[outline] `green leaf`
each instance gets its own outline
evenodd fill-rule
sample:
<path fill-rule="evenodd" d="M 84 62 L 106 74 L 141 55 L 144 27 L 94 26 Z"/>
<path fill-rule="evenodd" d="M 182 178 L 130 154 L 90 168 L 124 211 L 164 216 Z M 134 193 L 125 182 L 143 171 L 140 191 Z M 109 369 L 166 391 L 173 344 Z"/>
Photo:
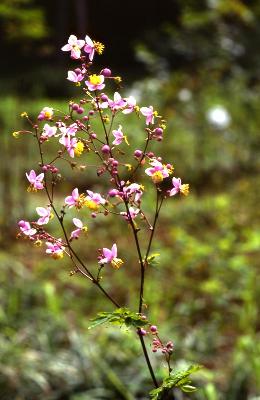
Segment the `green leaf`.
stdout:
<path fill-rule="evenodd" d="M 97 314 L 97 317 L 90 321 L 94 322 L 90 325 L 88 329 L 91 329 L 105 323 L 110 323 L 114 325 L 124 325 L 128 327 L 133 326 L 131 327 L 139 328 L 146 325 L 147 324 L 147 320 L 143 320 L 141 316 L 137 313 L 131 311 L 126 308 L 119 308 L 111 312 L 101 312 Z"/>
<path fill-rule="evenodd" d="M 151 400 L 160 400 L 163 393 L 167 392 L 168 391 L 174 387 L 176 387 L 187 393 L 191 393 L 197 390 L 197 388 L 191 385 L 190 386 L 191 381 L 189 377 L 192 373 L 196 372 L 202 368 L 200 365 L 194 364 L 196 365 L 191 365 L 188 369 L 180 371 L 177 371 L 173 373 L 168 377 L 164 379 L 162 385 L 158 388 L 155 389 L 150 392 Z"/>
<path fill-rule="evenodd" d="M 147 265 L 149 265 L 154 266 L 159 264 L 158 256 L 159 257 L 160 257 L 160 253 L 154 253 L 152 254 L 148 257 L 146 261 Z"/>

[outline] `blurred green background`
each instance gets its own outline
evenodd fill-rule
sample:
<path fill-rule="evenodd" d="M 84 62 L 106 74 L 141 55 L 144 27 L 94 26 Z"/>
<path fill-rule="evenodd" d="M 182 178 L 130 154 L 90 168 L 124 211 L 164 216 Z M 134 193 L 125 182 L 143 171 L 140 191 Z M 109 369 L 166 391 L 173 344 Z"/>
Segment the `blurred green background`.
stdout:
<path fill-rule="evenodd" d="M 59 50 L 71 32 L 83 37 L 87 34 L 106 45 L 104 56 L 98 58 L 99 65 L 111 67 L 114 73 L 124 77 L 122 95 L 135 95 L 142 106 L 152 104 L 167 118 L 168 124 L 164 142 L 158 144 L 158 152 L 175 166 L 176 175 L 192 185 L 190 197 L 170 200 L 163 210 L 153 250 L 161 254 L 160 265 L 149 272 L 146 288 L 149 318 L 158 324 L 163 338 L 173 340 L 175 344 L 174 367 L 196 362 L 205 366 L 196 379 L 201 390 L 189 397 L 176 392 L 177 399 L 216 400 L 260 400 L 260 319 L 259 315 L 260 195 L 260 110 L 260 55 L 260 0 L 166 0 L 162 1 L 102 2 L 82 0 L 2 0 L 0 4 L 1 62 L 0 124 L 2 141 L 0 190 L 1 195 L 0 310 L 0 400 L 30 400 L 147 399 L 150 383 L 138 342 L 133 333 L 109 327 L 88 331 L 89 321 L 98 311 L 111 309 L 98 292 L 79 276 L 69 277 L 70 266 L 65 262 L 58 262 L 43 257 L 43 249 L 35 249 L 26 242 L 16 240 L 17 220 L 35 218 L 34 209 L 44 198 L 26 192 L 27 183 L 24 174 L 38 163 L 32 141 L 13 138 L 10 133 L 24 126 L 19 114 L 25 110 L 35 117 L 45 105 L 64 109 L 69 98 L 77 99 L 77 93 L 66 80 L 69 58 Z M 133 295 L 138 286 L 134 247 L 129 247 L 129 231 L 122 237 L 122 223 L 101 217 L 90 223 L 92 231 L 79 251 L 95 271 L 96 248 L 117 241 L 119 248 L 124 248 L 130 267 L 104 276 L 104 285 L 116 298 L 135 307 L 136 301 Z M 95 173 L 68 171 L 63 195 L 74 186 L 97 189 Z M 137 119 L 130 118 L 126 126 L 132 143 L 140 144 L 141 125 Z M 161 356 L 151 355 L 152 362 L 161 378 L 165 370 Z M 147 211 L 152 210 L 152 193 L 146 204 Z"/>

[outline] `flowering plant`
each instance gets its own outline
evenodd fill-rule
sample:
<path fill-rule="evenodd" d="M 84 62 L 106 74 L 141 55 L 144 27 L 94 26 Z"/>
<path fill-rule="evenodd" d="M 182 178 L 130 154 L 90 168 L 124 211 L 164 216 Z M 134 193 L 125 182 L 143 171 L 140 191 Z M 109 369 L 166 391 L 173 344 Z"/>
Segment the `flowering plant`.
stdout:
<path fill-rule="evenodd" d="M 73 267 L 71 275 L 78 273 L 90 281 L 116 308 L 113 312 L 100 312 L 92 322 L 91 328 L 104 323 L 119 324 L 134 328 L 140 341 L 145 360 L 155 388 L 150 393 L 152 399 L 162 399 L 174 386 L 191 393 L 196 388 L 190 385 L 189 375 L 200 367 L 193 366 L 184 371 L 174 371 L 171 364 L 174 347 L 172 341 L 164 341 L 160 338 L 158 327 L 148 319 L 144 312 L 145 277 L 157 254 L 150 254 L 161 208 L 164 202 L 171 197 L 179 194 L 187 196 L 189 192 L 189 184 L 182 184 L 181 179 L 173 176 L 174 166 L 150 150 L 151 142 L 160 142 L 164 139 L 165 121 L 152 106 L 139 106 L 134 96 L 124 97 L 116 90 L 112 98 L 103 90 L 110 84 L 120 85 L 121 77 L 113 76 L 110 68 L 105 68 L 100 71 L 92 72 L 94 55 L 103 53 L 104 46 L 87 36 L 83 39 L 79 39 L 74 35 L 70 35 L 67 44 L 62 47 L 62 51 L 69 51 L 72 59 L 81 63 L 73 70 L 68 71 L 68 80 L 83 89 L 82 96 L 79 102 L 69 101 L 67 114 L 47 106 L 43 108 L 34 122 L 25 111 L 22 115 L 28 122 L 31 130 L 21 130 L 14 133 L 15 138 L 20 135 L 32 135 L 35 140 L 39 154 L 39 168 L 25 173 L 29 184 L 28 191 L 45 191 L 47 204 L 36 206 L 37 219 L 33 221 L 19 221 L 20 232 L 18 236 L 27 238 L 38 245 L 45 244 L 45 254 L 57 261 L 65 256 L 69 258 Z M 110 266 L 116 270 L 122 267 L 127 262 L 123 258 L 123 250 L 117 248 L 117 243 L 111 243 L 108 247 L 97 249 L 97 262 L 95 271 L 89 267 L 74 248 L 74 240 L 85 240 L 84 236 L 87 232 L 85 209 L 90 209 L 91 217 L 95 218 L 102 214 L 120 218 L 122 225 L 129 226 L 137 253 L 137 262 L 140 273 L 140 281 L 137 310 L 132 311 L 121 304 L 101 285 L 102 270 Z M 92 151 L 97 160 L 97 177 L 103 176 L 107 179 L 109 187 L 102 193 L 96 193 L 88 188 L 81 192 L 76 186 L 64 198 L 62 209 L 59 211 L 55 198 L 56 186 L 61 182 L 61 173 L 58 162 L 68 161 L 73 168 L 76 164 L 72 159 L 86 155 Z M 124 159 L 126 153 L 121 149 L 130 145 L 123 126 L 115 122 L 119 115 L 127 116 L 132 113 L 136 114 L 144 126 L 143 149 L 132 149 L 131 161 Z M 160 386 L 152 366 L 146 344 L 148 337 L 151 341 L 151 349 L 153 353 L 160 352 L 165 359 L 168 369 L 168 374 Z M 156 195 L 154 215 L 152 219 L 143 208 L 142 200 L 147 191 L 141 181 L 144 177 L 154 188 Z M 47 231 L 47 225 L 55 216 L 61 228 L 60 237 L 55 237 Z M 60 146 L 54 159 L 48 159 L 46 149 L 49 141 L 56 141 Z M 140 229 L 144 231 L 148 237 L 146 246 L 141 245 L 139 234 Z M 93 121 L 100 119 L 100 132 L 95 132 L 92 127 Z M 82 215 L 81 219 L 73 217 L 75 210 Z M 70 230 L 66 229 L 69 222 Z"/>

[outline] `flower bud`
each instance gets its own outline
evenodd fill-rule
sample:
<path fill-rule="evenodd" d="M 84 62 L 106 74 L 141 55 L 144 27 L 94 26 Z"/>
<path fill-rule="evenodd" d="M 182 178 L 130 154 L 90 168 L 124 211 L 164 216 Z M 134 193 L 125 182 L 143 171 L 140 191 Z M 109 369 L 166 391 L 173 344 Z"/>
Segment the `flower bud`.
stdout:
<path fill-rule="evenodd" d="M 109 154 L 110 152 L 110 147 L 107 145 L 103 145 L 103 148 L 102 146 L 101 151 L 105 154 Z"/>
<path fill-rule="evenodd" d="M 110 197 L 114 197 L 118 194 L 118 190 L 116 189 L 113 189 L 109 190 L 108 194 Z"/>
<path fill-rule="evenodd" d="M 84 112 L 84 108 L 83 107 L 79 107 L 77 111 L 78 114 L 82 114 Z"/>
<path fill-rule="evenodd" d="M 161 128 L 157 128 L 154 130 L 154 134 L 157 136 L 162 136 L 163 133 L 163 129 Z"/>
<path fill-rule="evenodd" d="M 140 157 L 142 156 L 143 152 L 141 150 L 137 149 L 136 151 L 135 149 L 134 156 L 139 158 Z"/>
<path fill-rule="evenodd" d="M 157 333 L 158 329 L 157 331 L 157 326 L 153 325 L 150 327 L 150 331 L 154 334 Z"/>
<path fill-rule="evenodd" d="M 105 94 L 101 94 L 101 97 L 100 97 L 103 102 L 106 102 L 108 100 L 108 96 Z"/>
<path fill-rule="evenodd" d="M 105 76 L 106 77 L 110 77 L 112 73 L 110 69 L 109 68 L 105 68 L 101 71 L 101 75 Z"/>
<path fill-rule="evenodd" d="M 78 111 L 79 107 L 80 106 L 76 103 L 73 103 L 72 106 L 72 110 L 77 111 Z"/>

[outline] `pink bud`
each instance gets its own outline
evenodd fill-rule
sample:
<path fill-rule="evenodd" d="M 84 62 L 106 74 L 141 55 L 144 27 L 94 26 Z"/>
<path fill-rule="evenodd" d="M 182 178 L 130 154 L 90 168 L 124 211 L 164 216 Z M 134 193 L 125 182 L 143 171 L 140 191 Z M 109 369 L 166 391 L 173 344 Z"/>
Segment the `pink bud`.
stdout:
<path fill-rule="evenodd" d="M 161 128 L 156 128 L 154 131 L 155 135 L 160 136 L 163 134 L 163 129 Z"/>
<path fill-rule="evenodd" d="M 153 325 L 150 327 L 150 331 L 153 333 L 157 333 L 157 326 Z"/>
<path fill-rule="evenodd" d="M 79 107 L 80 106 L 76 103 L 74 103 L 72 104 L 72 108 L 74 111 L 78 111 Z"/>
<path fill-rule="evenodd" d="M 101 98 L 102 101 L 106 102 L 108 100 L 108 96 L 106 94 L 102 94 L 100 98 Z"/>
<path fill-rule="evenodd" d="M 116 189 L 113 189 L 109 190 L 108 194 L 110 197 L 114 197 L 118 194 L 118 190 Z"/>
<path fill-rule="evenodd" d="M 110 147 L 107 145 L 103 145 L 103 148 L 102 146 L 101 151 L 105 154 L 109 154 L 110 152 Z"/>
<path fill-rule="evenodd" d="M 105 68 L 101 71 L 101 75 L 105 76 L 106 77 L 110 77 L 112 72 L 111 71 L 109 68 Z"/>
<path fill-rule="evenodd" d="M 39 114 L 37 119 L 40 121 L 44 120 L 44 115 L 41 113 Z"/>
<path fill-rule="evenodd" d="M 79 107 L 77 111 L 78 114 L 82 114 L 84 112 L 84 108 L 83 107 Z"/>
<path fill-rule="evenodd" d="M 142 151 L 137 149 L 136 151 L 135 149 L 134 156 L 139 158 L 140 157 L 142 156 L 143 152 Z"/>

